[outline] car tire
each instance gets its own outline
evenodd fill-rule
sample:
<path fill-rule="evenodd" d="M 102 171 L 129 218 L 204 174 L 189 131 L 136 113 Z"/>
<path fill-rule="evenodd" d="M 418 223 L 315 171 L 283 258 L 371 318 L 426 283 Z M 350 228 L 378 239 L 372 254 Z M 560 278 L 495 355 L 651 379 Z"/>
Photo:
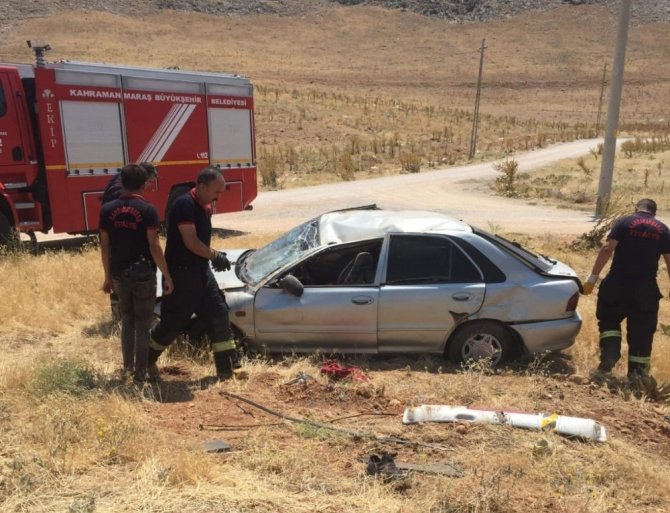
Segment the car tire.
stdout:
<path fill-rule="evenodd" d="M 505 326 L 494 321 L 475 321 L 462 326 L 454 335 L 448 347 L 448 356 L 455 363 L 470 363 L 490 357 L 492 367 L 498 366 L 510 359 L 514 345 L 513 335 Z"/>

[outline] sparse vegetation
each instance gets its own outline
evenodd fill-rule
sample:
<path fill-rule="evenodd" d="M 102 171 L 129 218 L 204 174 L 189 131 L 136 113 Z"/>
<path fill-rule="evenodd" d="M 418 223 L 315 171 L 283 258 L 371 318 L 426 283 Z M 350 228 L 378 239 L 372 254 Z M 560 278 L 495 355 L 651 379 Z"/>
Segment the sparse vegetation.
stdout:
<path fill-rule="evenodd" d="M 29 384 L 29 390 L 34 394 L 42 397 L 57 393 L 63 393 L 78 396 L 90 391 L 95 388 L 97 381 L 97 377 L 94 371 L 89 364 L 81 361 L 63 360 L 58 360 L 36 369 L 34 378 Z"/>
<path fill-rule="evenodd" d="M 0 368 L 0 503 L 3 511 L 22 511 L 38 502 L 52 509 L 70 511 L 136 511 L 138 501 L 148 501 L 147 509 L 163 511 L 225 509 L 254 512 L 260 506 L 281 511 L 314 510 L 325 495 L 329 504 L 346 505 L 353 511 L 440 511 L 523 512 L 529 500 L 558 511 L 614 512 L 624 497 L 628 510 L 663 510 L 670 502 L 670 481 L 658 470 L 666 465 L 664 422 L 654 409 L 662 408 L 668 391 L 661 386 L 653 391 L 658 402 L 649 404 L 623 388 L 599 389 L 581 382 L 592 367 L 598 344 L 594 296 L 580 298 L 584 328 L 566 360 L 547 355 L 528 364 L 495 371 L 482 362 L 461 369 L 438 357 L 400 358 L 358 356 L 347 361 L 362 368 L 373 379 L 371 384 L 331 383 L 319 375 L 320 355 L 272 360 L 262 357 L 243 361 L 248 378 L 206 388 L 202 379 L 213 372 L 209 354 L 193 355 L 176 347 L 160 363 L 169 369 L 163 385 L 139 390 L 120 384 L 116 376 L 120 361 L 117 335 L 103 331 L 107 305 L 103 293 L 84 289 L 72 294 L 97 306 L 98 312 L 50 321 L 47 329 L 35 327 L 34 316 L 19 314 L 9 330 L 0 327 L 0 341 L 6 349 Z M 610 439 L 607 445 L 584 444 L 555 435 L 495 426 L 449 425 L 402 426 L 399 420 L 404 406 L 423 404 L 470 404 L 530 411 L 546 411 L 597 418 L 605 423 Z M 59 281 L 69 276 L 72 262 L 89 269 L 92 277 L 100 275 L 97 249 L 89 247 L 78 253 L 55 253 L 41 258 L 26 253 L 3 261 L 3 276 L 17 276 L 21 268 L 33 269 L 35 281 Z M 366 457 L 383 450 L 399 453 L 396 460 L 426 463 L 449 460 L 465 471 L 461 479 L 416 474 L 399 484 L 364 475 Z M 296 424 L 288 424 L 217 394 L 223 389 L 248 397 L 281 412 L 356 431 L 363 431 L 445 446 L 449 451 L 400 445 L 382 445 Z M 583 275 L 588 272 L 596 250 L 571 251 L 565 237 L 521 241 L 536 250 L 566 261 Z M 667 333 L 658 331 L 652 370 L 661 383 L 670 379 L 670 358 L 665 358 Z M 651 509 L 629 488 L 652 478 L 659 486 Z M 223 438 L 236 448 L 231 454 L 203 454 L 202 442 Z M 216 247 L 258 246 L 267 238 L 215 240 Z M 36 376 L 45 376 L 53 392 L 35 394 L 30 387 Z M 4 301 L 12 303 L 24 293 L 16 281 L 4 290 Z M 90 394 L 72 395 L 70 384 L 96 383 Z M 300 371 L 315 378 L 306 384 L 286 385 Z M 615 470 L 634 462 L 635 480 Z M 56 301 L 55 288 L 30 300 Z M 670 313 L 661 309 L 661 325 L 670 325 Z M 661 289 L 668 288 L 667 276 L 662 276 Z M 17 333 L 32 333 L 17 343 Z M 615 371 L 621 376 L 623 363 Z"/>
<path fill-rule="evenodd" d="M 520 197 L 532 200 L 541 200 L 547 204 L 593 207 L 597 195 L 599 176 L 595 171 L 600 163 L 593 155 L 589 157 L 583 157 L 543 170 L 534 171 L 532 175 L 521 173 L 515 175 L 511 192 L 509 191 L 510 179 L 505 173 L 492 183 L 492 188 L 502 195 Z M 642 197 L 649 196 L 654 198 L 662 211 L 670 208 L 670 203 L 664 193 L 666 178 L 664 174 L 663 161 L 670 156 L 670 150 L 663 150 L 663 145 L 659 143 L 649 146 L 641 143 L 621 150 L 615 162 L 614 174 L 615 178 L 612 191 L 613 205 L 611 211 L 615 214 L 623 210 L 632 210 L 632 206 Z M 658 152 L 641 149 L 650 147 L 657 148 Z M 602 225 L 598 229 L 605 229 Z"/>
<path fill-rule="evenodd" d="M 518 161 L 512 158 L 508 158 L 493 165 L 495 170 L 502 174 L 494 181 L 494 187 L 497 192 L 506 197 L 516 197 L 519 193 L 517 188 L 518 168 Z"/>
<path fill-rule="evenodd" d="M 657 387 L 653 403 L 621 387 L 598 387 L 584 378 L 595 365 L 598 342 L 594 295 L 579 299 L 584 323 L 577 343 L 561 358 L 551 355 L 495 372 L 481 363 L 460 370 L 441 358 L 356 357 L 347 360 L 372 376 L 372 387 L 329 382 L 319 374 L 320 355 L 275 359 L 263 356 L 243 361 L 247 377 L 209 387 L 205 378 L 213 373 L 210 353 L 174 346 L 162 358 L 166 381 L 140 390 L 119 382 L 119 337 L 108 321 L 108 299 L 99 291 L 101 271 L 96 247 L 85 246 L 80 250 L 50 252 L 36 256 L 22 250 L 0 256 L 1 294 L 0 325 L 0 511 L 65 511 L 71 513 L 216 511 L 502 513 L 553 511 L 565 513 L 658 512 L 670 510 L 667 388 Z M 466 161 L 480 33 L 469 24 L 449 25 L 410 13 L 358 6 L 343 19 L 338 9 L 300 18 L 285 16 L 218 17 L 169 12 L 141 17 L 69 12 L 15 22 L 0 44 L 2 60 L 31 61 L 24 41 L 45 33 L 53 49 L 49 59 L 71 59 L 239 72 L 254 79 L 260 184 L 265 190 L 396 173 L 410 154 L 416 170 Z M 488 43 L 478 154 L 485 160 L 592 135 L 600 79 L 593 63 L 609 56 L 614 24 L 606 11 L 588 5 L 485 25 Z M 641 135 L 627 146 L 627 159 L 618 158 L 613 193 L 625 211 L 640 194 L 655 196 L 664 212 L 670 208 L 664 192 L 669 127 L 667 83 L 657 74 L 670 42 L 667 24 L 631 26 L 631 44 L 621 131 Z M 423 403 L 543 411 L 598 418 L 608 427 L 607 445 L 587 444 L 546 433 L 470 424 L 402 426 L 400 419 L 404 406 Z M 520 173 L 511 155 L 498 177 L 504 192 L 553 205 L 593 205 L 599 145 L 579 163 L 571 161 L 531 175 Z M 288 414 L 442 447 L 370 442 L 285 423 L 218 394 L 222 390 L 233 391 Z M 570 264 L 581 276 L 588 274 L 609 217 L 569 247 L 573 236 L 528 237 L 523 244 Z M 390 482 L 364 474 L 367 456 L 381 451 L 398 452 L 397 460 L 425 463 L 448 461 L 464 469 L 463 479 L 417 474 Z M 662 306 L 651 369 L 660 382 L 670 381 L 670 311 Z M 255 234 L 215 242 L 215 247 L 258 247 L 272 236 Z M 220 438 L 230 442 L 234 452 L 205 455 L 202 443 Z M 300 371 L 315 378 L 306 384 L 287 385 Z M 626 350 L 614 374 L 625 375 Z M 502 232 L 493 213 L 489 231 Z M 661 290 L 669 290 L 668 277 L 661 273 Z"/>

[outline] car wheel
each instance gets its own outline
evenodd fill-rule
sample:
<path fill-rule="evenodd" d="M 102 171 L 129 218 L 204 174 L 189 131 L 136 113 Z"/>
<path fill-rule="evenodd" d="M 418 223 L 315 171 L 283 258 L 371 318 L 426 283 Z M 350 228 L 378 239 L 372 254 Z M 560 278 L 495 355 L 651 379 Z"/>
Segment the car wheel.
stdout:
<path fill-rule="evenodd" d="M 513 338 L 509 330 L 502 325 L 492 321 L 470 322 L 459 329 L 454 336 L 449 346 L 449 358 L 456 363 L 466 363 L 481 360 L 486 358 L 490 360 L 493 367 L 497 366 L 509 359 L 513 348 Z"/>

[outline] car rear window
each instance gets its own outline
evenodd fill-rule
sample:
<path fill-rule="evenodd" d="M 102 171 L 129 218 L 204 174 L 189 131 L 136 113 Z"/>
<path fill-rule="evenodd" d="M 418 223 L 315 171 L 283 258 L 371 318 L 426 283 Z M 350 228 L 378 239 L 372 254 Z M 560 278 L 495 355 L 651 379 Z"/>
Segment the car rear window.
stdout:
<path fill-rule="evenodd" d="M 557 262 L 544 255 L 538 255 L 523 247 L 517 242 L 510 241 L 498 235 L 493 235 L 482 230 L 474 229 L 474 233 L 487 240 L 508 253 L 512 255 L 530 267 L 541 272 L 549 272 Z"/>
<path fill-rule="evenodd" d="M 480 251 L 468 242 L 459 238 L 453 242 L 458 245 L 468 254 L 483 273 L 485 283 L 502 283 L 506 281 L 506 275 L 487 257 Z"/>

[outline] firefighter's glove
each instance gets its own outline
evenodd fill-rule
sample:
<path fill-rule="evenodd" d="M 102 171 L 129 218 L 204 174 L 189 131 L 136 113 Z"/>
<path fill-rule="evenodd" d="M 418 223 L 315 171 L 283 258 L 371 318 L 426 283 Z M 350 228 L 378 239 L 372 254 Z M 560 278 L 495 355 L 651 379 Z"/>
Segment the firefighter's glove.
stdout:
<path fill-rule="evenodd" d="M 215 271 L 226 271 L 231 269 L 231 264 L 227 257 L 226 253 L 221 251 L 217 251 L 215 256 L 212 260 L 212 266 Z"/>
<path fill-rule="evenodd" d="M 599 278 L 599 276 L 597 275 L 591 274 L 582 285 L 583 293 L 585 295 L 589 295 L 592 293 L 593 289 Z"/>

